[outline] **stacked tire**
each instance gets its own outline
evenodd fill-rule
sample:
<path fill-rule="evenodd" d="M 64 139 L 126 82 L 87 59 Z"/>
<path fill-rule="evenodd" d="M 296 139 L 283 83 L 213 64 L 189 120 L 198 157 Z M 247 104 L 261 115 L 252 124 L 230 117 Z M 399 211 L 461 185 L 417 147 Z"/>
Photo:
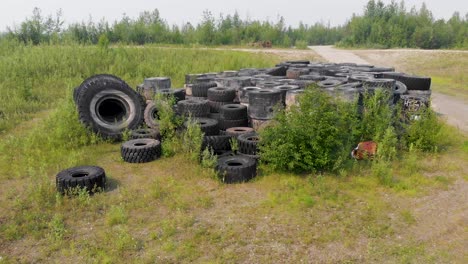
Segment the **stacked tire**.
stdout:
<path fill-rule="evenodd" d="M 236 104 L 227 104 L 220 107 L 220 113 L 219 121 L 220 125 L 220 129 L 224 131 L 230 128 L 235 127 L 243 127 L 248 126 L 248 113 L 246 105 Z"/>
<path fill-rule="evenodd" d="M 210 112 L 213 113 L 219 113 L 222 106 L 228 104 L 232 104 L 236 96 L 236 90 L 234 89 L 222 87 L 212 87 L 214 88 L 209 88 L 207 92 L 208 101 L 210 106 Z"/>
<path fill-rule="evenodd" d="M 273 89 L 263 89 L 249 92 L 249 109 L 248 109 L 251 125 L 256 131 L 258 131 L 265 127 L 274 117 L 277 108 L 279 109 L 284 107 L 283 100 L 283 95 L 282 91 Z"/>

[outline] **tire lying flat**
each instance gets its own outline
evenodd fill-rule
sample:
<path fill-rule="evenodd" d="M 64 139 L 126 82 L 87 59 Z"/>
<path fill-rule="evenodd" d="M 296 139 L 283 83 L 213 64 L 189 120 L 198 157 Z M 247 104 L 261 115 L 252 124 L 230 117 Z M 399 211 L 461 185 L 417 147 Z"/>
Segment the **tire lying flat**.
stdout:
<path fill-rule="evenodd" d="M 58 192 L 62 194 L 72 194 L 74 188 L 79 188 L 84 189 L 91 194 L 105 189 L 106 181 L 106 177 L 104 169 L 100 167 L 94 166 L 80 166 L 67 169 L 60 172 L 56 175 L 56 187 Z"/>
<path fill-rule="evenodd" d="M 237 156 L 228 156 L 219 158 L 217 164 L 216 169 L 220 176 L 222 181 L 226 183 L 238 183 L 245 182 L 250 180 L 256 176 L 256 172 L 257 166 L 255 160 L 249 157 L 236 155 Z"/>
<path fill-rule="evenodd" d="M 160 141 L 153 139 L 149 139 L 136 139 L 128 141 L 123 143 L 121 147 L 121 155 L 124 161 L 131 163 L 143 163 L 150 162 L 157 159 L 161 156 L 161 145 Z"/>

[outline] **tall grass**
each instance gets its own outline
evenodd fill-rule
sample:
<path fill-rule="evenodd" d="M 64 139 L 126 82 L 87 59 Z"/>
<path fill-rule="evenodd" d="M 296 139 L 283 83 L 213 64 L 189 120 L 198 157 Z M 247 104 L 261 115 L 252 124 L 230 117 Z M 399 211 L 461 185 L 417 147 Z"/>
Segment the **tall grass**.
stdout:
<path fill-rule="evenodd" d="M 167 76 L 172 78 L 174 87 L 181 87 L 184 82 L 184 75 L 188 73 L 197 73 L 218 71 L 248 67 L 271 67 L 276 62 L 273 58 L 260 54 L 251 54 L 240 52 L 205 50 L 194 50 L 178 48 L 166 48 L 151 46 L 136 47 L 120 46 L 110 48 L 94 46 L 81 46 L 77 45 L 63 46 L 26 46 L 19 43 L 2 40 L 0 44 L 0 133 L 4 133 L 20 122 L 45 109 L 55 108 L 71 89 L 77 86 L 86 78 L 94 74 L 103 73 L 115 74 L 125 80 L 133 87 L 142 82 L 145 77 L 160 76 Z"/>

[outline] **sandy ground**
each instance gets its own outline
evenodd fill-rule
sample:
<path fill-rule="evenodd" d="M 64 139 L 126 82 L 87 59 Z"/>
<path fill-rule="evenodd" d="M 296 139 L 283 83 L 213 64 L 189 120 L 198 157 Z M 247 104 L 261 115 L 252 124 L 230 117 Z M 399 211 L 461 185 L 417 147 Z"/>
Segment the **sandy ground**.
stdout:
<path fill-rule="evenodd" d="M 448 123 L 456 127 L 465 132 L 468 132 L 468 105 L 461 100 L 454 97 L 435 92 L 432 92 L 432 105 L 435 110 L 446 118 Z M 310 48 L 325 60 L 331 62 L 339 63 L 344 62 L 348 62 L 362 64 L 372 64 L 349 50 L 336 49 L 331 46 L 311 46 Z M 438 52 L 440 51 L 428 50 L 423 51 L 407 49 L 403 49 L 398 52 L 415 52 L 430 53 Z M 447 53 L 454 52 L 468 52 L 468 51 L 442 51 Z M 390 65 L 379 64 L 383 66 L 388 66 Z M 366 52 L 360 50 L 359 53 Z M 374 49 L 372 52 L 376 52 Z M 385 53 L 385 50 L 381 51 Z"/>

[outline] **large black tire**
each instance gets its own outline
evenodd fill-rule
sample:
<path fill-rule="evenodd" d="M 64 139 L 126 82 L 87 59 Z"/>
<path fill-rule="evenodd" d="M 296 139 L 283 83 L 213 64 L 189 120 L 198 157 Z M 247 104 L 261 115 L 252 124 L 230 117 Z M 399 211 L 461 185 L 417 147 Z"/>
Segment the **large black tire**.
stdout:
<path fill-rule="evenodd" d="M 209 88 L 207 94 L 208 100 L 212 101 L 223 102 L 232 102 L 234 99 L 236 95 L 236 90 L 234 89 L 222 87 L 212 87 L 214 88 Z"/>
<path fill-rule="evenodd" d="M 234 127 L 244 127 L 248 125 L 248 119 L 232 120 L 219 119 L 219 126 L 221 130 L 225 130 Z"/>
<path fill-rule="evenodd" d="M 75 87 L 73 91 L 73 98 L 75 105 L 78 105 L 78 98 L 80 91 L 81 86 L 77 86 L 79 87 Z"/>
<path fill-rule="evenodd" d="M 229 104 L 232 104 L 232 102 L 226 102 L 210 101 L 209 99 L 210 111 L 212 113 L 219 113 L 222 106 Z"/>
<path fill-rule="evenodd" d="M 121 147 L 121 155 L 124 161 L 131 163 L 144 163 L 152 161 L 160 157 L 161 155 L 161 145 L 160 141 L 153 139 L 134 139 L 123 143 Z"/>
<path fill-rule="evenodd" d="M 390 78 L 401 82 L 405 84 L 406 85 L 408 90 L 421 90 L 425 91 L 430 90 L 431 86 L 431 78 L 429 77 L 412 76 L 397 72 L 384 72 L 383 74 L 383 78 Z"/>
<path fill-rule="evenodd" d="M 395 86 L 396 88 L 394 92 L 394 104 L 396 104 L 400 99 L 401 95 L 403 95 L 407 93 L 407 88 L 405 84 L 399 81 L 396 81 Z"/>
<path fill-rule="evenodd" d="M 239 95 L 240 103 L 244 103 L 249 104 L 248 93 L 252 91 L 261 90 L 261 88 L 260 87 L 256 87 L 248 86 L 249 87 L 244 87 L 239 90 Z"/>
<path fill-rule="evenodd" d="M 237 139 L 238 139 L 239 152 L 245 154 L 252 155 L 256 155 L 258 151 L 258 143 L 260 139 L 257 133 L 248 133 L 240 135 L 239 135 Z"/>
<path fill-rule="evenodd" d="M 144 128 L 140 129 L 132 130 L 130 135 L 131 139 L 136 139 L 147 138 L 161 140 L 161 137 L 159 129 L 147 128 Z"/>
<path fill-rule="evenodd" d="M 209 118 L 193 118 L 192 121 L 199 125 L 201 130 L 205 135 L 205 136 L 209 136 L 218 135 L 219 133 L 219 129 L 218 120 Z M 186 128 L 188 125 L 188 121 L 184 123 Z"/>
<path fill-rule="evenodd" d="M 158 111 L 154 102 L 151 102 L 147 104 L 147 105 L 144 112 L 144 119 L 147 126 L 151 128 L 158 128 L 159 126 L 159 118 Z"/>
<path fill-rule="evenodd" d="M 283 106 L 282 101 L 282 92 L 278 90 L 270 89 L 261 89 L 263 90 L 253 91 L 249 92 L 249 117 L 257 119 L 272 119 L 276 113 L 274 111 L 276 106 Z"/>
<path fill-rule="evenodd" d="M 106 181 L 106 177 L 104 169 L 100 167 L 94 166 L 80 166 L 67 169 L 60 172 L 56 175 L 56 187 L 58 192 L 62 194 L 66 194 L 67 193 L 72 194 L 70 191 L 75 188 L 84 188 L 89 193 L 93 193 L 105 190 Z"/>
<path fill-rule="evenodd" d="M 256 176 L 256 168 L 257 168 L 255 160 L 244 156 L 228 156 L 219 158 L 217 163 L 216 170 L 221 178 L 222 181 L 226 183 L 236 183 L 245 182 L 250 180 Z"/>
<path fill-rule="evenodd" d="M 254 129 L 250 127 L 233 127 L 226 129 L 225 134 L 225 135 L 229 136 L 234 137 L 237 139 L 237 137 L 243 134 L 252 133 L 254 132 Z"/>
<path fill-rule="evenodd" d="M 227 105 L 223 105 L 220 109 L 220 115 L 221 119 L 228 120 L 240 120 L 247 119 L 248 117 L 247 112 L 247 108 L 245 105 L 237 104 L 225 104 Z"/>
<path fill-rule="evenodd" d="M 153 77 L 149 78 L 145 78 L 144 81 L 144 87 L 153 91 L 164 89 L 168 89 L 171 88 L 171 79 L 167 77 Z"/>
<path fill-rule="evenodd" d="M 297 79 L 300 80 L 316 81 L 319 82 L 317 81 L 322 81 L 326 79 L 326 77 L 324 76 L 322 76 L 318 74 L 309 74 L 307 75 L 302 75 Z M 292 82 L 288 82 L 289 85 Z"/>
<path fill-rule="evenodd" d="M 83 89 L 87 89 L 90 83 L 97 81 L 95 80 L 104 79 L 110 79 L 121 82 L 125 82 L 123 80 L 118 77 L 114 75 L 108 74 L 98 74 L 89 77 L 82 82 L 76 89 L 75 87 L 74 93 L 76 93 L 77 94 L 73 96 L 76 97 L 76 100 L 75 100 L 77 107 L 80 100 L 80 97 Z"/>
<path fill-rule="evenodd" d="M 344 83 L 345 82 L 334 79 L 326 79 L 326 80 L 318 82 L 317 85 L 321 88 L 327 88 L 336 87 Z"/>
<path fill-rule="evenodd" d="M 142 124 L 144 115 L 145 105 L 144 98 L 130 88 L 125 82 L 114 76 L 110 75 L 97 75 L 89 78 L 83 82 L 78 98 L 78 110 L 80 119 L 83 124 L 91 129 L 96 133 L 106 138 L 113 139 L 117 139 L 121 138 L 123 132 L 127 129 L 133 130 Z"/>
<path fill-rule="evenodd" d="M 402 82 L 406 85 L 408 90 L 417 90 L 426 91 L 430 90 L 431 86 L 431 79 L 430 77 L 410 76 L 406 76 L 408 75 L 404 76 L 399 80 Z"/>
<path fill-rule="evenodd" d="M 180 101 L 185 100 L 186 95 L 185 93 L 185 89 L 160 89 L 162 90 L 158 90 L 157 93 L 160 93 L 166 96 L 167 97 L 174 97 L 174 99 L 176 103 Z"/>
<path fill-rule="evenodd" d="M 257 82 L 257 86 L 258 86 L 265 89 L 271 89 L 277 86 L 281 85 L 281 83 L 274 81 L 266 81 L 258 83 Z"/>
<path fill-rule="evenodd" d="M 179 113 L 183 116 L 187 116 L 191 115 L 193 117 L 206 117 L 209 115 L 210 111 L 210 106 L 208 101 L 206 100 L 199 100 L 192 99 L 188 100 L 183 100 L 178 102 L 177 104 Z"/>
<path fill-rule="evenodd" d="M 266 73 L 267 74 L 274 76 L 286 76 L 286 74 L 288 67 L 286 66 L 281 66 L 277 67 L 267 70 Z"/>
<path fill-rule="evenodd" d="M 299 89 L 299 86 L 295 85 L 281 85 L 273 88 L 273 89 L 281 91 L 282 95 L 282 101 L 285 106 L 286 103 L 286 95 L 288 91 L 295 90 Z"/>
<path fill-rule="evenodd" d="M 192 96 L 197 97 L 207 97 L 208 93 L 208 89 L 212 88 L 217 86 L 217 84 L 213 82 L 209 82 L 205 83 L 204 82 L 200 83 L 196 83 L 192 85 Z"/>
<path fill-rule="evenodd" d="M 363 87 L 368 88 L 383 88 L 387 91 L 393 94 L 393 93 L 395 89 L 395 82 L 397 82 L 393 79 L 389 79 L 381 78 L 379 79 L 374 79 L 364 80 L 362 81 Z"/>
<path fill-rule="evenodd" d="M 206 149 L 206 148 L 210 148 L 216 152 L 223 151 L 230 151 L 231 149 L 231 141 L 230 143 L 231 138 L 230 136 L 222 135 L 217 135 L 213 136 L 204 136 L 202 144 L 202 151 Z"/>

